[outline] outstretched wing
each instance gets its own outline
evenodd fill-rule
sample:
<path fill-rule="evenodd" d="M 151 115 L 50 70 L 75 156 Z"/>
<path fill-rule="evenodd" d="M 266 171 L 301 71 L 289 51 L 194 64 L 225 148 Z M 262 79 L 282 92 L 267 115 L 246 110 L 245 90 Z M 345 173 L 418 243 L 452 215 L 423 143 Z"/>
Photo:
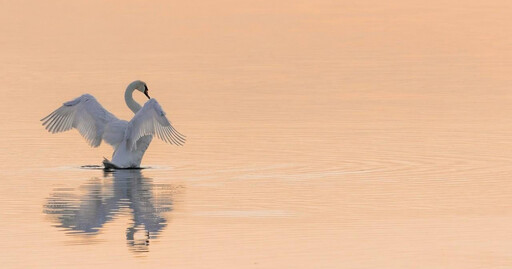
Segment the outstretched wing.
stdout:
<path fill-rule="evenodd" d="M 85 94 L 75 99 L 67 102 L 66 101 L 63 105 L 41 120 L 45 129 L 52 133 L 63 132 L 71 129 L 76 128 L 92 147 L 97 147 L 101 144 L 102 138 L 106 126 L 110 121 L 118 119 L 115 116 L 103 108 L 93 96 L 88 94 Z"/>
<path fill-rule="evenodd" d="M 151 99 L 144 104 L 144 106 L 136 114 L 129 123 L 127 138 L 127 145 L 131 151 L 136 149 L 138 140 L 142 137 L 148 135 L 155 135 L 160 139 L 168 143 L 178 145 L 183 145 L 185 142 L 185 136 L 179 133 L 171 124 L 165 115 L 166 115 L 159 104 L 155 99 Z"/>

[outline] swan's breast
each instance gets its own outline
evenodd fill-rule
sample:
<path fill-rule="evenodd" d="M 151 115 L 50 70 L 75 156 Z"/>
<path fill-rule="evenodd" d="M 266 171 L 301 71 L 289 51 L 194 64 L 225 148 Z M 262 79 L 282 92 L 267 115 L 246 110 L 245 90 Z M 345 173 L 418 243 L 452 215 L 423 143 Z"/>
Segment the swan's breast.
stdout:
<path fill-rule="evenodd" d="M 115 120 L 110 122 L 106 125 L 105 130 L 103 134 L 103 139 L 114 147 L 114 150 L 122 142 L 125 136 L 125 131 L 128 125 L 128 122 L 123 120 Z"/>

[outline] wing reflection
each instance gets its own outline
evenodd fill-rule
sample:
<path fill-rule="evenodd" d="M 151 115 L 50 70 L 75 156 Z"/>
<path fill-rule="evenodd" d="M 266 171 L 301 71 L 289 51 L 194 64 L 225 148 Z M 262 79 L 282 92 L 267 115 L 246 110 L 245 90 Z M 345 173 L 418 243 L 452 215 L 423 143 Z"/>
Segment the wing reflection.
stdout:
<path fill-rule="evenodd" d="M 157 237 L 167 224 L 167 219 L 163 213 L 172 210 L 171 191 L 174 187 L 169 184 L 153 184 L 152 179 L 143 177 L 141 170 L 117 170 L 113 172 L 105 172 L 104 177 L 91 179 L 77 189 L 62 188 L 53 190 L 44 207 L 44 212 L 55 218 L 56 226 L 64 229 L 68 232 L 92 235 L 98 234 L 103 226 L 117 216 L 132 214 L 132 221 L 126 231 L 127 244 L 134 251 L 148 251 L 149 240 Z"/>

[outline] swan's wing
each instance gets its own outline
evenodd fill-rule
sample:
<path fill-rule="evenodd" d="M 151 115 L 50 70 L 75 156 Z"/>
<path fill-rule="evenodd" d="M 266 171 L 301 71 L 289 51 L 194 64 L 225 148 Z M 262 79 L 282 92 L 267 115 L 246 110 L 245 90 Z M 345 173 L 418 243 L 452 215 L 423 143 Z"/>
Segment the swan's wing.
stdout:
<path fill-rule="evenodd" d="M 92 95 L 85 94 L 75 99 L 67 102 L 66 102 L 59 108 L 41 120 L 45 129 L 52 133 L 63 132 L 71 129 L 76 128 L 92 147 L 97 147 L 101 144 L 103 133 L 107 124 L 111 121 L 117 118 L 102 107 Z"/>
<path fill-rule="evenodd" d="M 138 140 L 142 137 L 148 135 L 155 135 L 160 139 L 168 143 L 178 145 L 183 145 L 185 141 L 185 136 L 179 133 L 171 124 L 165 115 L 166 115 L 159 104 L 155 99 L 151 99 L 145 103 L 141 110 L 140 109 L 129 123 L 127 137 L 127 145 L 132 151 L 136 149 Z"/>

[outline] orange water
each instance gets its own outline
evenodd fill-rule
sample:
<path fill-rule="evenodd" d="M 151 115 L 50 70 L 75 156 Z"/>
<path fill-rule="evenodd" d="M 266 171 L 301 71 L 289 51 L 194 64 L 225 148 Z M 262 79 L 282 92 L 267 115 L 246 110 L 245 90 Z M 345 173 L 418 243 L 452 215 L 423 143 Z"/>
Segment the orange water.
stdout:
<path fill-rule="evenodd" d="M 512 101 L 511 4 L 507 1 L 317 1 L 13 1 L 0 3 L 0 85 L 3 104 L 0 114 L 0 239 L 0 261 L 3 268 L 334 268 L 507 268 L 512 266 L 512 207 L 508 202 L 512 200 Z M 142 171 L 110 173 L 79 166 L 98 164 L 113 151 L 107 144 L 91 150 L 76 131 L 53 135 L 46 132 L 38 121 L 62 103 L 86 92 L 95 96 L 105 108 L 124 120 L 133 117 L 122 98 L 126 85 L 137 78 L 147 81 L 151 95 L 160 102 L 174 126 L 189 139 L 184 147 L 174 147 L 155 139 L 144 157 Z"/>

